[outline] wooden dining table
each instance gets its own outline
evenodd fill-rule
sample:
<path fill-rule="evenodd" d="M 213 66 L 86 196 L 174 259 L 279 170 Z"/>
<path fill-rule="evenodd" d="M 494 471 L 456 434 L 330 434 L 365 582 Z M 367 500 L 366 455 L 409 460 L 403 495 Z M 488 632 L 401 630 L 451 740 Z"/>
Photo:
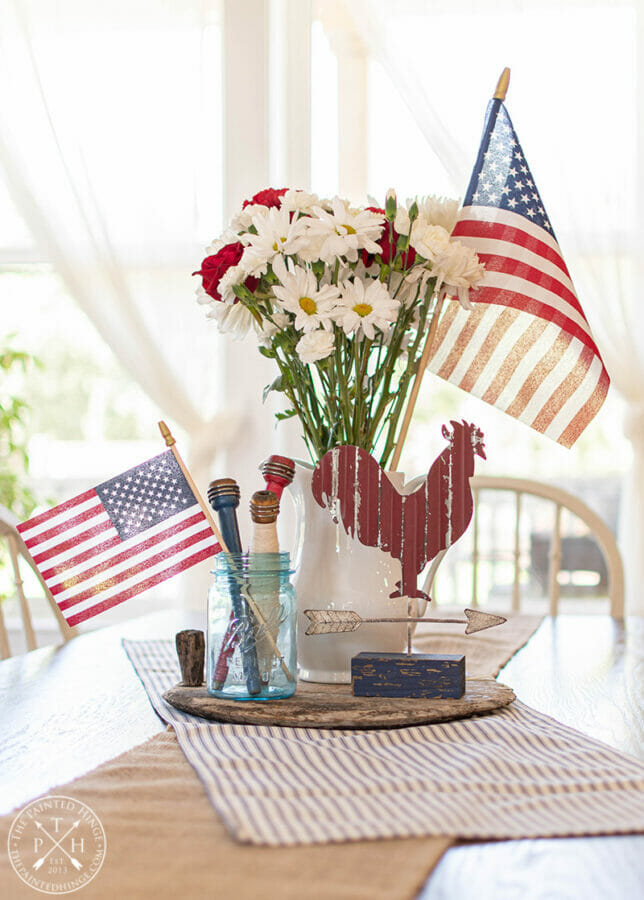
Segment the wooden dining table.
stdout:
<path fill-rule="evenodd" d="M 93 769 L 164 730 L 122 648 L 121 639 L 172 638 L 179 629 L 204 627 L 203 615 L 180 610 L 153 614 L 80 636 L 63 646 L 42 648 L 0 663 L 0 813 L 7 813 L 30 800 Z M 622 623 L 604 615 L 564 616 L 545 619 L 531 639 L 504 667 L 499 678 L 525 703 L 624 752 L 644 758 L 644 618 L 631 618 Z M 430 875 L 419 896 L 423 900 L 547 900 L 629 900 L 644 896 L 644 836 L 622 836 L 462 843 L 450 848 Z"/>

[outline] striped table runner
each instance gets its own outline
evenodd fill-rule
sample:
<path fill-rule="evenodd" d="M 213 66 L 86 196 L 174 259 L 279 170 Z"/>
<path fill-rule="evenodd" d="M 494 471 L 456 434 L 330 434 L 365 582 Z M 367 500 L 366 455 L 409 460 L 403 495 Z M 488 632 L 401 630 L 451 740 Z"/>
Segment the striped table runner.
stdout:
<path fill-rule="evenodd" d="M 448 723 L 384 731 L 362 732 L 219 724 L 197 719 L 166 704 L 160 695 L 180 678 L 174 648 L 170 641 L 123 642 L 127 652 L 159 716 L 175 728 L 181 748 L 199 776 L 214 807 L 236 840 L 262 845 L 283 846 L 397 837 L 438 836 L 481 840 L 630 833 L 644 833 L 644 764 L 517 702 L 488 716 Z"/>

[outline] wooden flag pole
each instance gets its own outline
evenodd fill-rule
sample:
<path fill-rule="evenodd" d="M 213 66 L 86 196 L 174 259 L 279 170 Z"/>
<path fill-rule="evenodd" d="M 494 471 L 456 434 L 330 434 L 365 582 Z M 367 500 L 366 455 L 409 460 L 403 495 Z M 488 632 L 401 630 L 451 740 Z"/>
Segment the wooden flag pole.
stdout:
<path fill-rule="evenodd" d="M 402 451 L 418 396 L 423 376 L 429 360 L 433 346 L 441 310 L 445 296 L 441 294 L 438 300 L 421 357 L 418 366 L 405 412 L 391 464 L 391 471 L 397 471 Z"/>
<path fill-rule="evenodd" d="M 229 552 L 226 544 L 223 538 L 208 506 L 203 499 L 190 473 L 182 459 L 176 447 L 176 442 L 167 425 L 164 421 L 159 421 L 158 426 L 167 447 L 171 449 L 174 456 L 186 479 L 206 518 L 213 532 L 224 552 Z"/>
<path fill-rule="evenodd" d="M 423 376 L 431 355 L 432 350 L 444 297 L 442 295 L 438 302 L 415 377 L 391 463 L 391 471 L 397 471 L 404 444 L 417 400 Z M 510 80 L 510 69 L 505 66 L 497 83 L 494 99 L 505 100 Z"/>

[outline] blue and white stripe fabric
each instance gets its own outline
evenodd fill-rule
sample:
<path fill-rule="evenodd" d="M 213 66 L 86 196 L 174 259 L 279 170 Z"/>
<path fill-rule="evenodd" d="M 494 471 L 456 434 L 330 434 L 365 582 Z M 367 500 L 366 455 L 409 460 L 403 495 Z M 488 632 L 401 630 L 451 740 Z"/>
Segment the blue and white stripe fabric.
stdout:
<path fill-rule="evenodd" d="M 217 813 L 237 840 L 260 845 L 283 846 L 419 836 L 438 836 L 480 840 L 635 833 L 644 833 L 644 764 L 517 702 L 485 717 L 403 729 L 371 731 L 324 730 L 210 723 L 175 709 L 163 700 L 161 694 L 180 679 L 173 643 L 166 641 L 125 641 L 124 646 L 158 714 L 176 730 L 179 744 L 200 778 Z"/>

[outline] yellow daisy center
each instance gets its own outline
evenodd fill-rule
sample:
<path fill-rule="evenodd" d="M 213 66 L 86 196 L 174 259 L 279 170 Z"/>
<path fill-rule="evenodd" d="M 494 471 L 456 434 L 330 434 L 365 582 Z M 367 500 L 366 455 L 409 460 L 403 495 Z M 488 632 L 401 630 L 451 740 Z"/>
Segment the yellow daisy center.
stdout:
<path fill-rule="evenodd" d="M 370 304 L 364 303 L 358 303 L 352 308 L 360 317 L 364 317 L 368 315 L 372 312 L 373 308 Z"/>
<path fill-rule="evenodd" d="M 356 230 L 351 226 L 344 223 L 342 227 L 345 229 L 346 234 L 356 234 Z M 336 227 L 336 233 L 341 236 L 341 232 Z"/>
<path fill-rule="evenodd" d="M 304 312 L 308 315 L 314 315 L 317 311 L 317 305 L 315 301 L 310 297 L 304 296 L 299 299 L 299 305 Z"/>
<path fill-rule="evenodd" d="M 274 242 L 272 249 L 277 252 L 279 248 L 277 242 Z M 281 243 L 285 243 L 287 239 L 286 237 L 280 237 L 280 241 Z"/>

